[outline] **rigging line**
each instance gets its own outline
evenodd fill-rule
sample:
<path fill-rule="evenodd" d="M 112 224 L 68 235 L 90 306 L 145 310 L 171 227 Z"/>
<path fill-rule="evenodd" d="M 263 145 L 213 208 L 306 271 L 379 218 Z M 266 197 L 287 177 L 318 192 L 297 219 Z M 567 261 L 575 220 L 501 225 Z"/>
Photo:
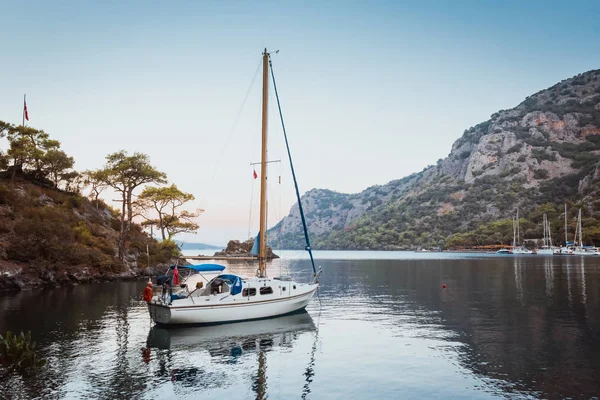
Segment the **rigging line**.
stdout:
<path fill-rule="evenodd" d="M 232 135 L 238 123 L 245 105 L 247 101 L 259 71 L 262 63 L 262 58 L 258 64 L 250 85 L 247 90 L 241 105 L 239 109 L 233 124 L 227 134 L 227 138 L 224 146 L 221 151 L 213 169 L 212 180 L 214 183 L 214 179 L 217 172 L 223 155 L 227 149 L 231 140 Z"/>
<path fill-rule="evenodd" d="M 277 220 L 281 222 L 282 211 L 281 207 L 282 201 L 281 178 L 281 171 L 282 167 L 280 162 L 279 165 L 279 171 L 277 189 L 278 205 Z M 282 224 L 280 222 L 280 225 L 277 236 L 277 246 L 280 256 L 281 254 L 281 228 Z M 281 259 L 279 259 L 279 275 L 282 276 L 282 265 L 283 263 Z"/>
<path fill-rule="evenodd" d="M 304 233 L 306 244 L 306 249 L 309 254 L 313 271 L 316 278 L 317 274 L 309 238 L 308 233 L 307 226 L 303 210 L 301 199 L 294 168 L 293 166 L 291 153 L 288 141 L 282 112 L 272 65 L 270 57 L 269 59 L 269 65 L 271 70 L 271 74 L 279 112 L 283 132 L 292 175 L 295 187 L 301 219 L 303 225 Z"/>

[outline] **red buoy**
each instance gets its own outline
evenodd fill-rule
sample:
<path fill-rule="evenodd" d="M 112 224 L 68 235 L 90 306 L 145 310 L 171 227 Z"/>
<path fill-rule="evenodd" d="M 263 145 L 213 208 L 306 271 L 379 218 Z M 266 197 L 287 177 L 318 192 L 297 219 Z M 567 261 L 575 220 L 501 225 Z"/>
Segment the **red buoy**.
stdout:
<path fill-rule="evenodd" d="M 446 284 L 442 284 L 442 288 L 446 289 L 444 288 L 446 288 Z"/>

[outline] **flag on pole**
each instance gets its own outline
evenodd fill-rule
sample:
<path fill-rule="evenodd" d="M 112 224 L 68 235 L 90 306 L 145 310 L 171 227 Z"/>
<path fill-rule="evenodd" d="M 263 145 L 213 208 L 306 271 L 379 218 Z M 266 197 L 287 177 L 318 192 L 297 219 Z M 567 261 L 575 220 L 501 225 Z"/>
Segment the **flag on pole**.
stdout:
<path fill-rule="evenodd" d="M 259 178 L 258 177 L 256 170 L 254 170 L 253 173 L 254 180 L 255 179 Z"/>
<path fill-rule="evenodd" d="M 28 114 L 28 112 L 26 103 L 26 99 L 24 96 L 24 107 L 23 111 L 25 120 L 29 121 Z"/>

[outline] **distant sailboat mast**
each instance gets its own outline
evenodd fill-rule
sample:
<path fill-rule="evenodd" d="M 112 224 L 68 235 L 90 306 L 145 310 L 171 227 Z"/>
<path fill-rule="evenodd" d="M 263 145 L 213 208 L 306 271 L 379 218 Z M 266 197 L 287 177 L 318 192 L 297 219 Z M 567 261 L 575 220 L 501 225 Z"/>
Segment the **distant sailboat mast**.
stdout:
<path fill-rule="evenodd" d="M 568 240 L 567 223 L 567 204 L 565 203 L 564 221 L 565 223 L 565 247 L 568 246 Z"/>
<path fill-rule="evenodd" d="M 514 215 L 512 219 L 513 225 L 513 248 L 517 247 L 516 246 L 516 230 L 515 219 Z"/>
<path fill-rule="evenodd" d="M 517 245 L 520 245 L 520 235 L 519 218 L 519 208 L 517 208 L 516 224 L 517 228 Z"/>
<path fill-rule="evenodd" d="M 543 214 L 543 247 L 544 247 L 548 246 L 547 233 L 547 218 L 546 214 Z"/>
<path fill-rule="evenodd" d="M 551 229 L 549 220 L 548 219 L 546 215 L 547 232 L 548 239 L 548 243 L 551 248 L 552 246 L 551 232 L 550 229 Z"/>
<path fill-rule="evenodd" d="M 577 218 L 577 223 L 579 226 L 579 247 L 583 248 L 583 240 L 581 232 L 583 230 L 583 226 L 581 224 L 581 207 L 579 210 L 579 215 Z"/>

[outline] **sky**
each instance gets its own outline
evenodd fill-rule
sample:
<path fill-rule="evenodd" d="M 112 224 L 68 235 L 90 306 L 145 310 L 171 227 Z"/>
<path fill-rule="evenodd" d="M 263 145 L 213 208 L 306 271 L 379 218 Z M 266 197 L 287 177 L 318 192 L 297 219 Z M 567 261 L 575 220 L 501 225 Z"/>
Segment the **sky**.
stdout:
<path fill-rule="evenodd" d="M 183 190 L 194 194 L 196 199 L 189 209 L 204 208 L 197 235 L 182 235 L 181 240 L 223 245 L 230 239 L 244 239 L 257 231 L 258 181 L 253 181 L 251 163 L 260 160 L 260 74 L 258 70 L 263 48 L 280 52 L 271 56 L 301 193 L 316 187 L 351 193 L 417 172 L 448 155 L 453 142 L 468 128 L 486 120 L 496 111 L 514 107 L 527 96 L 581 72 L 600 68 L 600 2 L 596 1 L 319 1 L 217 2 L 185 1 L 21 2 L 0 0 L 2 19 L 0 26 L 0 120 L 21 123 L 23 96 L 26 92 L 31 126 L 43 129 L 61 142 L 64 150 L 75 158 L 77 170 L 101 168 L 107 154 L 121 150 L 148 153 L 153 164 Z M 275 104 L 271 101 L 269 111 L 269 160 L 283 160 L 269 166 L 269 194 L 270 226 L 286 215 L 295 199 Z"/>

